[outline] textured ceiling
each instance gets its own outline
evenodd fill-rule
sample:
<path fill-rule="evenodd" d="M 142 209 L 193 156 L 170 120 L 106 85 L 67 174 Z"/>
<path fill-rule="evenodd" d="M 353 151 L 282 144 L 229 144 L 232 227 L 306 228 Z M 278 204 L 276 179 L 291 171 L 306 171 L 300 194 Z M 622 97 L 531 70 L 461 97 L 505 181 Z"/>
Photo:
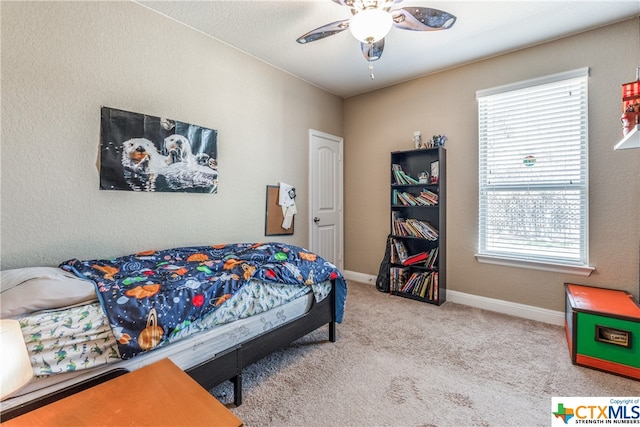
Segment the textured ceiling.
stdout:
<path fill-rule="evenodd" d="M 374 62 L 374 80 L 369 77 L 368 63 L 361 54 L 359 42 L 347 31 L 304 45 L 298 44 L 295 40 L 303 34 L 322 25 L 351 17 L 349 9 L 329 0 L 297 1 L 143 1 L 138 3 L 209 35 L 261 60 L 341 97 L 348 97 L 481 59 L 566 36 L 640 15 L 640 0 L 592 1 L 454 1 L 420 1 L 404 0 L 395 7 L 419 6 L 444 10 L 456 16 L 457 20 L 453 27 L 445 31 L 417 32 L 392 28 L 385 40 L 385 48 L 381 59 Z"/>

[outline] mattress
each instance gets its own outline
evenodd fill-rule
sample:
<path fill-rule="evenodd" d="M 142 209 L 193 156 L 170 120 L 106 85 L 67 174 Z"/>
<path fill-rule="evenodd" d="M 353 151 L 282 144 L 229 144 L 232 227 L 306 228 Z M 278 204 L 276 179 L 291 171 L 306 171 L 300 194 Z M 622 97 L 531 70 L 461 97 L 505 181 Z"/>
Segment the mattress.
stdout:
<path fill-rule="evenodd" d="M 297 297 L 293 300 L 270 310 L 209 329 L 180 340 L 171 344 L 146 353 L 135 358 L 126 360 L 119 360 L 96 368 L 39 377 L 0 403 L 0 409 L 3 411 L 34 399 L 62 389 L 111 370 L 121 368 L 132 371 L 165 358 L 170 358 L 176 365 L 185 370 L 204 362 L 228 349 L 294 320 L 309 311 L 314 301 L 314 294 L 309 292 Z"/>

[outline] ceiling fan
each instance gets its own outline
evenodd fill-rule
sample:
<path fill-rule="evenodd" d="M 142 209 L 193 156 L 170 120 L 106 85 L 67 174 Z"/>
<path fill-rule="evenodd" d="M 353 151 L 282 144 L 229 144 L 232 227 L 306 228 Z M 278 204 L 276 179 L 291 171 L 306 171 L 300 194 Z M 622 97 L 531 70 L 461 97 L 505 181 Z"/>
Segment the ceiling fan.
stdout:
<path fill-rule="evenodd" d="M 449 13 L 436 9 L 414 6 L 395 9 L 391 9 L 393 5 L 402 2 L 402 0 L 331 0 L 338 4 L 349 8 L 352 14 L 351 18 L 333 22 L 317 28 L 299 37 L 296 41 L 301 44 L 305 44 L 322 39 L 349 29 L 354 37 L 360 41 L 363 56 L 369 63 L 370 78 L 374 79 L 372 61 L 380 60 L 384 47 L 384 38 L 393 26 L 404 30 L 419 31 L 433 31 L 450 29 L 456 21 L 456 17 Z"/>

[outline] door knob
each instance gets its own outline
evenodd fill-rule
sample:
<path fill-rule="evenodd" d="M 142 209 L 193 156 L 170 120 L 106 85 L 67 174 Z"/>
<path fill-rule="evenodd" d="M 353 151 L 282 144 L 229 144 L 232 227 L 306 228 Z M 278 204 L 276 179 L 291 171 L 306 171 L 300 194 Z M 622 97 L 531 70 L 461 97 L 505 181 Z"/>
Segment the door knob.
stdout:
<path fill-rule="evenodd" d="M 320 220 L 320 218 L 316 217 L 313 218 L 314 223 L 315 223 L 317 224 Z"/>

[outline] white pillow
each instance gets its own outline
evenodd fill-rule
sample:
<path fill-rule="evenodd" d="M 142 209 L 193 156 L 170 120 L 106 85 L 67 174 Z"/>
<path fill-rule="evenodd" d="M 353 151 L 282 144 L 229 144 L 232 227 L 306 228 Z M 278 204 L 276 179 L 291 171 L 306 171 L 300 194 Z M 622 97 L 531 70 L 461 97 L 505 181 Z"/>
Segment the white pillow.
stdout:
<path fill-rule="evenodd" d="M 97 297 L 93 282 L 81 279 L 70 273 L 55 267 L 31 267 L 0 271 L 0 318 L 9 318 L 41 310 L 54 309 L 95 301 Z"/>

